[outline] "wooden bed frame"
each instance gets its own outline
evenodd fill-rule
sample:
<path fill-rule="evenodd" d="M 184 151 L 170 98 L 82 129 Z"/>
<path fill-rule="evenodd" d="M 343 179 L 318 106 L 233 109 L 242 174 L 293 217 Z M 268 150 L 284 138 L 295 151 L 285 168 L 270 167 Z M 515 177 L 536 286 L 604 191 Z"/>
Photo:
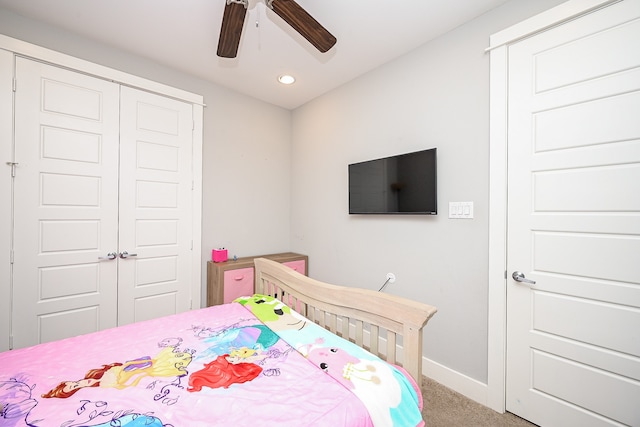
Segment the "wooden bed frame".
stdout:
<path fill-rule="evenodd" d="M 402 366 L 415 380 L 421 387 L 422 371 L 423 329 L 429 319 L 438 311 L 435 307 L 400 297 L 370 290 L 333 285 L 307 277 L 279 263 L 263 258 L 256 258 L 255 263 L 255 292 L 264 295 L 276 295 L 287 304 L 309 319 L 332 332 L 357 344 L 390 363 Z M 401 340 L 402 355 L 398 355 L 397 346 Z"/>

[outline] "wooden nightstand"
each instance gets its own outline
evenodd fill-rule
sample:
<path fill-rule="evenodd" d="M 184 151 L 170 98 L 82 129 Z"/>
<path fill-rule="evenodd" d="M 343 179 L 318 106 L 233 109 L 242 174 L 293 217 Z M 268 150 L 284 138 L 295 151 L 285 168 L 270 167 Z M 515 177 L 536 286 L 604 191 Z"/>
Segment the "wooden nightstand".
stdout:
<path fill-rule="evenodd" d="M 238 258 L 237 260 L 230 260 L 223 262 L 215 263 L 210 260 L 207 264 L 207 306 L 218 305 L 230 302 L 241 296 L 251 296 L 254 292 L 254 258 L 267 258 L 281 263 L 290 267 L 304 275 L 308 275 L 308 256 L 290 252 L 282 253 Z"/>

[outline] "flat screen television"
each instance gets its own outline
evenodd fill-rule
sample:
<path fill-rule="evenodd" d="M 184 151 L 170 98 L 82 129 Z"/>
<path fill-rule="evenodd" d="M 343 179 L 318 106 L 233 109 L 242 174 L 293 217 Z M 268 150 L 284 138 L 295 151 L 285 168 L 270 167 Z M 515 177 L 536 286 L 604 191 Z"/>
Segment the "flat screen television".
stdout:
<path fill-rule="evenodd" d="M 349 214 L 400 214 L 437 215 L 437 169 L 436 148 L 424 150 L 356 163 L 348 164 L 349 188 Z"/>

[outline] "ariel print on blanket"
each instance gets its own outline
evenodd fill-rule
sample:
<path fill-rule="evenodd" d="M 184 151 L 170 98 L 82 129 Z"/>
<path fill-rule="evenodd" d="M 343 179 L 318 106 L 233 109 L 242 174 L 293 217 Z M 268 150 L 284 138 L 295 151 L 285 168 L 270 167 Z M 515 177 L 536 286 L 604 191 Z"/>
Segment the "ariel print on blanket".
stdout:
<path fill-rule="evenodd" d="M 249 426 L 264 425 L 293 426 L 337 426 L 420 425 L 422 420 L 405 423 L 379 424 L 377 414 L 369 415 L 370 404 L 358 396 L 359 391 L 342 380 L 337 380 L 309 362 L 322 353 L 320 344 L 297 351 L 265 323 L 259 320 L 243 304 L 231 303 L 134 324 L 27 348 L 0 353 L 0 426 L 61 427 L 139 427 Z M 363 368 L 356 361 L 353 373 L 368 375 L 371 382 L 387 383 L 387 372 L 373 361 Z"/>

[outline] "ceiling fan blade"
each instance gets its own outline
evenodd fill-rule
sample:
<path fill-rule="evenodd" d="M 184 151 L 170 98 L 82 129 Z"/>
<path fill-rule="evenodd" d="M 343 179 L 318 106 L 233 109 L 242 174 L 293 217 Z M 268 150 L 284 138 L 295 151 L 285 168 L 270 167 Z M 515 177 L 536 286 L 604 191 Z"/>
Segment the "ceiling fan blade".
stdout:
<path fill-rule="evenodd" d="M 337 39 L 317 21 L 297 3 L 293 0 L 272 0 L 267 3 L 272 10 L 321 52 L 325 52 L 335 45 Z"/>
<path fill-rule="evenodd" d="M 235 58 L 237 54 L 247 9 L 245 4 L 236 2 L 230 2 L 225 5 L 217 52 L 217 56 L 228 58 Z"/>

